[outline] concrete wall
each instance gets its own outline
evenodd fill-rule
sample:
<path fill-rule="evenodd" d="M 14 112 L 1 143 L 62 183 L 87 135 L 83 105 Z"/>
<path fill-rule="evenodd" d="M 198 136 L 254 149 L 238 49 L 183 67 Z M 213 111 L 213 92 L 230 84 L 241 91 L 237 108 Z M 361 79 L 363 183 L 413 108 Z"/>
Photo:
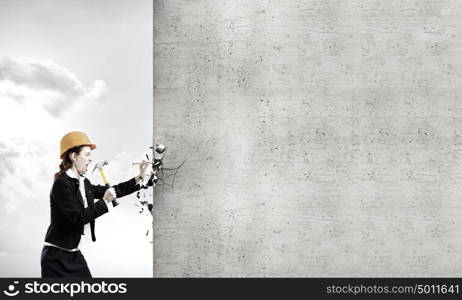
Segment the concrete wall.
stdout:
<path fill-rule="evenodd" d="M 154 128 L 155 142 L 168 144 L 165 166 L 174 166 L 188 159 L 177 175 L 174 187 L 158 186 L 155 196 L 154 243 L 154 273 L 155 277 L 252 276 L 462 276 L 462 76 L 462 2 L 458 0 L 381 1 L 363 0 L 341 1 L 293 1 L 155 0 L 154 15 Z"/>

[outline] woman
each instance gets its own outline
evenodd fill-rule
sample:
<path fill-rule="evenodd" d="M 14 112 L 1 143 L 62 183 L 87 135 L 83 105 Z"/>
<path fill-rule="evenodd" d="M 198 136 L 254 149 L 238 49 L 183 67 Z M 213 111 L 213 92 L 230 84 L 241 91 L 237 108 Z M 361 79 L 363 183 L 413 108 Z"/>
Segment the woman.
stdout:
<path fill-rule="evenodd" d="M 92 242 L 96 241 L 95 232 L 95 219 L 108 212 L 108 206 L 115 198 L 119 198 L 137 191 L 140 187 L 139 183 L 145 174 L 148 162 L 140 165 L 140 174 L 130 180 L 108 188 L 98 185 L 92 185 L 89 180 L 84 177 L 91 162 L 91 151 L 96 147 L 83 132 L 76 131 L 66 134 L 61 140 L 61 157 L 62 161 L 56 174 L 50 195 L 51 223 L 48 228 L 45 239 L 45 244 L 42 251 L 41 260 L 42 277 L 83 277 L 88 278 L 93 277 L 79 248 L 82 236 L 91 236 Z M 93 199 L 99 199 L 96 203 Z"/>

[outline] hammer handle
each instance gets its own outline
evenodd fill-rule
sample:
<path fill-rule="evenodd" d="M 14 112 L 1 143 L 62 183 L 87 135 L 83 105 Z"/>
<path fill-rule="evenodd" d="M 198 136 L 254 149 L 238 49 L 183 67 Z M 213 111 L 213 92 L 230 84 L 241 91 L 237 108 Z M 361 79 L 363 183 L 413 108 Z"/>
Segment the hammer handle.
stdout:
<path fill-rule="evenodd" d="M 109 184 L 105 175 L 105 173 L 102 168 L 99 168 L 99 172 L 102 178 L 103 182 L 108 190 L 110 188 L 113 187 Z M 112 203 L 113 207 L 115 207 L 120 204 L 119 203 L 115 198 L 114 200 L 110 202 Z"/>

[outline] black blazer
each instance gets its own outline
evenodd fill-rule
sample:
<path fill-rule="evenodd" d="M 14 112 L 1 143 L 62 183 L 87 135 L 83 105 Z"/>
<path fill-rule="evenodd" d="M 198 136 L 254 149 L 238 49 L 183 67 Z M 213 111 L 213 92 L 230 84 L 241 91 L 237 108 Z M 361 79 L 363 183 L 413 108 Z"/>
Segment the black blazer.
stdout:
<path fill-rule="evenodd" d="M 102 200 L 107 187 L 99 185 L 92 185 L 89 180 L 85 178 L 84 182 L 85 186 L 85 192 L 88 204 L 87 208 L 84 207 L 83 199 L 79 190 L 79 179 L 69 177 L 65 172 L 57 177 L 53 184 L 50 195 L 51 221 L 46 234 L 45 241 L 67 249 L 72 249 L 78 247 L 85 224 L 90 223 L 92 238 L 95 242 L 95 219 L 109 211 L 104 199 Z M 130 180 L 113 186 L 116 192 L 117 199 L 140 189 L 134 178 Z M 95 202 L 94 199 L 102 199 Z"/>

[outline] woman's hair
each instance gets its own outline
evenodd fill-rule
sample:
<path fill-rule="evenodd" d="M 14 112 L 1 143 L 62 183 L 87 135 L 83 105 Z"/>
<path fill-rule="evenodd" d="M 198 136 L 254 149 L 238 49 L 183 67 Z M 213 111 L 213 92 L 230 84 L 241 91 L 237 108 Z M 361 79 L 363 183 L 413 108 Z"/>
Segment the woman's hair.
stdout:
<path fill-rule="evenodd" d="M 55 172 L 54 179 L 56 180 L 58 176 L 59 176 L 64 173 L 69 169 L 72 167 L 72 163 L 73 163 L 69 156 L 73 153 L 79 154 L 81 150 L 85 145 L 81 145 L 83 146 L 78 146 L 71 148 L 64 153 L 62 162 L 61 162 L 59 166 L 59 170 L 56 174 Z"/>

